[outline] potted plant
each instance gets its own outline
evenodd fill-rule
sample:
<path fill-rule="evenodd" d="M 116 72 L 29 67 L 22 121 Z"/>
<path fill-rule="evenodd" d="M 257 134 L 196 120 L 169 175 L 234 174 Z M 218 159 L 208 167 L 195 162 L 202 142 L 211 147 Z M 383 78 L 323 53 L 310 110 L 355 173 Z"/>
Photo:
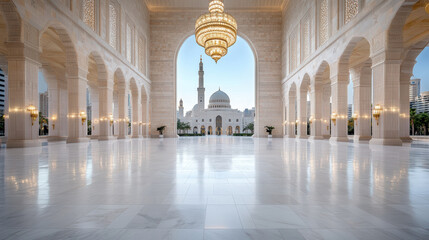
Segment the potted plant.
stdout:
<path fill-rule="evenodd" d="M 159 133 L 160 134 L 159 137 L 161 138 L 165 137 L 163 135 L 164 129 L 165 131 L 166 126 L 160 126 L 162 127 L 158 127 L 157 130 Z"/>
<path fill-rule="evenodd" d="M 272 126 L 265 126 L 265 129 L 268 134 L 268 138 L 272 138 L 272 133 L 273 129 L 276 129 Z"/>

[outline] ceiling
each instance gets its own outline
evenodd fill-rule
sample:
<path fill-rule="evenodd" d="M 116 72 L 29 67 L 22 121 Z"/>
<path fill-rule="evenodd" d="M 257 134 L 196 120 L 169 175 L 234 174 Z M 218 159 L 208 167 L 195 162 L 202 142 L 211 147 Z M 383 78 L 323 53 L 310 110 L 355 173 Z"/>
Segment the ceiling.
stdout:
<path fill-rule="evenodd" d="M 177 9 L 178 10 L 182 9 L 193 10 L 197 10 L 208 9 L 208 5 L 211 0 L 144 0 L 151 11 L 173 10 Z M 224 0 L 225 8 L 227 10 L 247 10 L 251 9 L 264 10 L 279 10 L 283 8 L 283 5 L 289 0 Z"/>

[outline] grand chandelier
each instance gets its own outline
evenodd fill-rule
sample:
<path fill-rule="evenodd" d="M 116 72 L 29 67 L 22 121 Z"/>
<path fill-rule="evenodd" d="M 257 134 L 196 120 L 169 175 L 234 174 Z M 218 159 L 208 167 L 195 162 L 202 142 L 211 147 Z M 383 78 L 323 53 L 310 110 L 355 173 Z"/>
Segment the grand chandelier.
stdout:
<path fill-rule="evenodd" d="M 233 45 L 236 41 L 237 31 L 237 24 L 235 19 L 230 15 L 224 12 L 224 5 L 222 0 L 212 0 L 209 5 L 209 13 L 201 15 L 197 20 L 195 26 L 195 35 L 197 43 L 201 46 L 205 48 L 205 53 L 217 62 L 220 58 L 226 55 L 229 47 Z"/>

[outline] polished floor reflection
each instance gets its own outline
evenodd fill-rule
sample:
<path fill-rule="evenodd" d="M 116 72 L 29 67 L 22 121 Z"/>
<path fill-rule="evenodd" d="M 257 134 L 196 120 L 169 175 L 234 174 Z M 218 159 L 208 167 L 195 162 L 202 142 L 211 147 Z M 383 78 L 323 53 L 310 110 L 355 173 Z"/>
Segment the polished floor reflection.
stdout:
<path fill-rule="evenodd" d="M 0 149 L 0 239 L 113 239 L 226 240 L 259 239 L 270 240 L 297 239 L 429 239 L 429 143 L 420 143 L 402 147 L 370 146 L 366 144 L 341 143 L 331 144 L 327 141 L 311 141 L 290 139 L 261 139 L 230 137 L 203 137 L 199 138 L 126 140 L 75 144 L 56 144 L 30 149 Z"/>

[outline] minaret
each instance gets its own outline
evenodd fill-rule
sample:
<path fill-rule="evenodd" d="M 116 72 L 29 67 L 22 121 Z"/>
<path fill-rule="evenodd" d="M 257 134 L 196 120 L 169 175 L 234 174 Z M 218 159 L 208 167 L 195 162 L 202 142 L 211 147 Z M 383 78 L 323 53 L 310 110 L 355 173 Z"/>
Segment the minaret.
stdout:
<path fill-rule="evenodd" d="M 202 56 L 200 56 L 199 70 L 198 75 L 199 73 L 199 86 L 197 90 L 198 90 L 198 105 L 200 110 L 203 110 L 205 107 L 205 96 L 204 79 L 204 72 L 203 67 Z"/>
<path fill-rule="evenodd" d="M 179 108 L 179 114 L 178 112 L 179 117 L 183 118 L 184 116 L 184 112 L 183 101 L 184 100 L 180 99 Z"/>

